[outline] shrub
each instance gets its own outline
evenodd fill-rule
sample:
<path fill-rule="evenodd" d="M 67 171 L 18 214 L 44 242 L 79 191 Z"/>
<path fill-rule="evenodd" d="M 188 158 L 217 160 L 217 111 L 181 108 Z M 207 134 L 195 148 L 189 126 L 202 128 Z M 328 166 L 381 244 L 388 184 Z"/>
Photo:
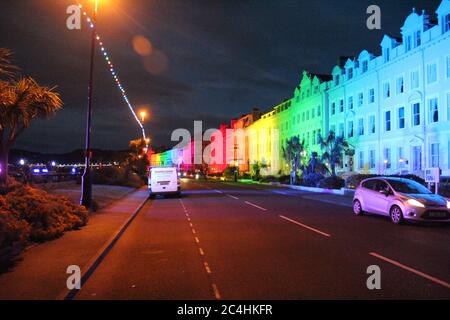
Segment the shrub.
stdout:
<path fill-rule="evenodd" d="M 302 182 L 304 186 L 313 187 L 317 187 L 318 183 L 325 178 L 324 177 L 322 174 L 316 173 L 309 173 L 304 175 L 303 176 L 303 182 Z"/>
<path fill-rule="evenodd" d="M 283 175 L 279 177 L 278 180 L 280 183 L 285 184 L 289 184 L 290 182 L 290 176 L 288 175 Z"/>
<path fill-rule="evenodd" d="M 259 181 L 263 183 L 267 183 L 278 182 L 278 178 L 277 178 L 274 176 L 269 175 L 267 176 L 261 177 Z"/>
<path fill-rule="evenodd" d="M 32 241 L 43 241 L 53 239 L 60 236 L 66 231 L 77 229 L 87 224 L 88 216 L 87 210 L 80 206 L 74 204 L 68 199 L 64 197 L 49 194 L 42 190 L 32 188 L 28 186 L 25 186 L 7 194 L 5 198 L 9 212 L 14 212 L 18 217 L 18 219 L 28 223 L 30 227 L 29 239 Z"/>
<path fill-rule="evenodd" d="M 344 187 L 345 185 L 345 180 L 339 177 L 335 176 L 331 176 L 319 181 L 318 185 L 316 185 L 320 188 L 329 189 L 340 189 Z"/>

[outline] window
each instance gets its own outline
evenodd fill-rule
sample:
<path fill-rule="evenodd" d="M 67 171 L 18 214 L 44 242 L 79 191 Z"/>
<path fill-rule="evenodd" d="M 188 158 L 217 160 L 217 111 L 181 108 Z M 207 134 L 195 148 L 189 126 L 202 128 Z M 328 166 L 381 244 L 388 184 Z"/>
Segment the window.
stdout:
<path fill-rule="evenodd" d="M 363 60 L 362 67 L 362 73 L 364 73 L 368 71 L 368 62 L 366 59 L 364 62 Z"/>
<path fill-rule="evenodd" d="M 391 149 L 389 148 L 385 148 L 384 151 L 384 165 L 386 169 L 390 169 L 391 167 Z"/>
<path fill-rule="evenodd" d="M 333 124 L 330 128 L 330 132 L 334 132 L 336 135 L 336 126 L 334 125 Z"/>
<path fill-rule="evenodd" d="M 397 80 L 397 95 L 403 93 L 404 93 L 404 79 L 403 77 L 399 77 Z"/>
<path fill-rule="evenodd" d="M 405 128 L 405 109 L 404 107 L 400 107 L 398 110 L 398 128 L 401 129 Z"/>
<path fill-rule="evenodd" d="M 414 33 L 414 48 L 416 48 L 421 45 L 421 31 L 419 30 Z"/>
<path fill-rule="evenodd" d="M 344 124 L 342 123 L 340 124 L 339 125 L 339 136 L 344 137 Z"/>
<path fill-rule="evenodd" d="M 447 93 L 447 118 L 450 122 L 450 93 Z M 449 154 L 450 156 L 450 151 Z M 450 166 L 450 163 L 449 164 Z"/>
<path fill-rule="evenodd" d="M 348 138 L 352 138 L 354 135 L 354 125 L 353 121 L 349 121 L 348 124 Z"/>
<path fill-rule="evenodd" d="M 314 145 L 316 144 L 316 136 L 317 138 L 316 132 L 317 131 L 313 130 L 311 138 L 311 144 Z"/>
<path fill-rule="evenodd" d="M 384 83 L 383 90 L 383 95 L 385 99 L 390 97 L 390 84 L 391 83 L 388 82 Z"/>
<path fill-rule="evenodd" d="M 305 120 L 305 112 L 303 112 L 302 115 L 302 122 L 306 121 Z"/>
<path fill-rule="evenodd" d="M 438 143 L 434 143 L 430 145 L 430 153 L 431 167 L 434 168 L 438 168 L 439 166 L 439 145 Z"/>
<path fill-rule="evenodd" d="M 358 120 L 358 132 L 359 136 L 365 135 L 364 134 L 364 119 L 362 118 Z"/>
<path fill-rule="evenodd" d="M 450 56 L 446 58 L 446 74 L 447 78 L 450 78 Z"/>
<path fill-rule="evenodd" d="M 308 121 L 310 117 L 310 114 L 308 110 L 306 113 L 306 121 Z"/>
<path fill-rule="evenodd" d="M 407 52 L 411 51 L 412 47 L 412 39 L 411 35 L 410 35 L 405 38 L 405 48 L 406 52 Z"/>
<path fill-rule="evenodd" d="M 364 100 L 364 95 L 362 92 L 358 94 L 358 107 L 359 107 L 363 106 Z"/>
<path fill-rule="evenodd" d="M 371 169 L 375 169 L 375 150 L 370 150 L 369 153 L 369 168 Z"/>
<path fill-rule="evenodd" d="M 389 48 L 385 48 L 384 51 L 384 61 L 385 63 L 390 61 L 390 50 Z"/>
<path fill-rule="evenodd" d="M 412 124 L 413 126 L 417 126 L 420 125 L 421 121 L 420 120 L 420 103 L 416 103 L 412 105 Z"/>
<path fill-rule="evenodd" d="M 354 105 L 353 102 L 353 96 L 351 96 L 350 98 L 349 96 L 348 102 L 348 106 L 349 110 L 353 110 Z"/>
<path fill-rule="evenodd" d="M 413 90 L 419 88 L 419 71 L 415 71 L 411 72 L 411 89 Z"/>
<path fill-rule="evenodd" d="M 386 111 L 385 114 L 385 131 L 387 132 L 391 131 L 391 111 Z"/>
<path fill-rule="evenodd" d="M 363 151 L 359 151 L 358 160 L 358 167 L 361 171 L 364 167 L 364 153 Z"/>
<path fill-rule="evenodd" d="M 311 112 L 311 118 L 314 119 L 315 117 L 315 109 L 312 109 Z"/>
<path fill-rule="evenodd" d="M 375 101 L 375 88 L 374 90 L 373 88 L 369 90 L 369 103 L 374 103 Z"/>
<path fill-rule="evenodd" d="M 375 117 L 376 116 L 373 115 L 369 116 L 369 133 L 374 134 L 376 132 L 375 121 Z"/>
<path fill-rule="evenodd" d="M 331 108 L 331 115 L 335 115 L 336 111 L 336 106 L 335 102 L 333 102 Z"/>
<path fill-rule="evenodd" d="M 450 14 L 447 14 L 444 18 L 444 33 L 449 31 L 450 29 Z"/>
<path fill-rule="evenodd" d="M 321 106 L 319 106 L 321 105 L 317 106 L 317 115 L 318 117 L 321 116 Z"/>
<path fill-rule="evenodd" d="M 339 75 L 335 75 L 334 80 L 335 86 L 338 86 L 340 81 L 340 79 Z"/>
<path fill-rule="evenodd" d="M 349 80 L 353 78 L 353 68 L 349 68 L 348 71 L 348 78 Z"/>
<path fill-rule="evenodd" d="M 435 63 L 433 64 L 431 64 L 427 65 L 427 84 L 431 84 L 436 82 L 437 80 L 437 64 Z"/>
<path fill-rule="evenodd" d="M 429 100 L 429 119 L 430 123 L 435 123 L 439 121 L 439 116 L 438 103 L 438 99 L 436 98 L 434 98 Z"/>
<path fill-rule="evenodd" d="M 339 110 L 341 113 L 344 112 L 344 101 L 342 98 L 339 103 Z"/>
<path fill-rule="evenodd" d="M 321 129 L 318 129 L 317 132 L 317 139 L 316 137 L 317 144 L 319 144 L 321 136 Z"/>

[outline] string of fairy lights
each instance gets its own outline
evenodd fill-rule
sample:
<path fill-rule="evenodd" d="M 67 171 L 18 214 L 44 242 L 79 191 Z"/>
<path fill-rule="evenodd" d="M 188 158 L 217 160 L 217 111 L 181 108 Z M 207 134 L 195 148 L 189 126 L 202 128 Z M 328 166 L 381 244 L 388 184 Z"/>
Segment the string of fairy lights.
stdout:
<path fill-rule="evenodd" d="M 142 132 L 143 138 L 146 143 L 148 149 L 149 140 L 146 135 L 145 129 L 143 124 L 137 115 L 133 106 L 130 101 L 122 84 L 120 80 L 117 72 L 103 41 L 100 36 L 96 31 L 95 34 L 95 38 L 100 48 L 103 57 L 113 78 L 116 85 L 120 91 L 121 95 L 129 109 L 134 117 L 140 128 Z M 78 3 L 78 7 L 82 10 L 82 13 L 91 29 L 94 29 L 95 23 L 84 10 L 82 5 Z"/>

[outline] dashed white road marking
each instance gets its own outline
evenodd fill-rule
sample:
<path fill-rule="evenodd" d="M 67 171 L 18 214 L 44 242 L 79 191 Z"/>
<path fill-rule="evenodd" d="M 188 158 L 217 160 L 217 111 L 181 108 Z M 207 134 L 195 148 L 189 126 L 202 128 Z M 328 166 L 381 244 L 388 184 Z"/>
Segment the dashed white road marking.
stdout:
<path fill-rule="evenodd" d="M 290 195 L 286 192 L 274 190 L 271 191 L 274 193 L 284 195 Z"/>
<path fill-rule="evenodd" d="M 219 300 L 221 299 L 221 296 L 219 291 L 217 285 L 213 283 L 212 286 L 214 293 L 216 299 Z"/>
<path fill-rule="evenodd" d="M 415 269 L 407 266 L 397 261 L 388 258 L 374 252 L 371 252 L 370 255 L 377 258 L 396 266 L 410 272 L 415 274 L 436 284 L 438 284 L 445 287 L 445 288 L 450 289 L 450 283 L 447 282 L 442 280 Z"/>
<path fill-rule="evenodd" d="M 196 234 L 196 231 L 193 227 L 192 230 L 193 234 Z"/>
<path fill-rule="evenodd" d="M 200 241 L 198 237 L 195 237 L 195 239 L 196 243 L 200 243 Z"/>
<path fill-rule="evenodd" d="M 218 193 L 222 194 L 223 192 L 219 190 L 215 189 L 217 190 L 213 190 L 217 193 Z"/>
<path fill-rule="evenodd" d="M 205 269 L 208 274 L 211 274 L 212 272 L 210 268 L 208 263 L 205 261 L 204 264 Z"/>
<path fill-rule="evenodd" d="M 264 208 L 250 202 L 246 201 L 244 202 L 249 205 L 259 209 L 263 211 L 267 211 L 268 210 Z"/>
<path fill-rule="evenodd" d="M 205 254 L 202 248 L 200 247 L 199 246 L 199 251 L 201 256 L 204 256 Z"/>
<path fill-rule="evenodd" d="M 279 215 L 279 217 L 285 220 L 302 227 L 319 234 L 326 237 L 331 237 L 331 235 L 309 226 L 299 222 L 291 219 L 282 215 Z"/>
<path fill-rule="evenodd" d="M 239 198 L 229 194 L 227 194 L 227 196 L 236 200 L 239 200 Z"/>

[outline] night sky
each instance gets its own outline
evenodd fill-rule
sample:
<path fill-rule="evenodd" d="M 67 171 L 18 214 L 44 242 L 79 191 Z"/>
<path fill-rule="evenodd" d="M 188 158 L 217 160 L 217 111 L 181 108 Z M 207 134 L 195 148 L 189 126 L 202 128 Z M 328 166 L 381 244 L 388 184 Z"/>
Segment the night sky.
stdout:
<path fill-rule="evenodd" d="M 399 35 L 404 20 L 414 7 L 434 13 L 441 0 L 295 0 L 261 0 L 257 1 L 215 0 L 101 0 L 98 29 L 110 54 L 131 102 L 137 107 L 147 105 L 152 119 L 145 125 L 154 145 L 170 144 L 171 130 L 182 127 L 193 130 L 193 120 L 202 120 L 208 128 L 215 127 L 256 107 L 266 111 L 285 98 L 291 97 L 304 69 L 317 73 L 330 73 L 340 55 L 356 56 L 363 48 L 378 54 L 383 34 Z M 19 139 L 15 147 L 40 152 L 64 152 L 83 147 L 89 60 L 90 32 L 85 22 L 81 31 L 69 31 L 66 27 L 66 9 L 74 0 L 9 0 L 0 2 L 0 47 L 10 48 L 15 54 L 15 59 L 23 74 L 33 76 L 43 85 L 57 85 L 66 107 L 49 121 L 38 121 Z M 96 58 L 93 133 L 93 147 L 108 149 L 124 149 L 130 139 L 139 137 L 140 133 L 114 82 L 98 50 Z M 371 31 L 366 28 L 366 8 L 373 3 L 382 8 L 382 31 Z M 144 59 L 133 48 L 134 36 L 143 36 L 152 43 L 152 54 Z"/>

